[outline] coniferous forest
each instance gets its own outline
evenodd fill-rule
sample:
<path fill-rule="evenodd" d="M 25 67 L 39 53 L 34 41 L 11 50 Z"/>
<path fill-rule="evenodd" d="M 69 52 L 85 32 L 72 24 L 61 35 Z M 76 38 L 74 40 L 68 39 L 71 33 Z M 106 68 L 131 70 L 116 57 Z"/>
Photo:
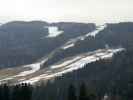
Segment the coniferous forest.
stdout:
<path fill-rule="evenodd" d="M 128 50 L 115 54 L 112 59 L 104 60 L 97 61 L 92 63 L 86 64 L 83 69 L 78 70 L 73 72 L 74 73 L 68 73 L 61 76 L 51 81 L 44 82 L 34 85 L 24 83 L 15 85 L 12 85 L 4 84 L 0 86 L 0 100 L 132 100 L 133 98 L 133 74 L 132 76 L 133 69 L 132 64 L 133 66 L 133 51 L 132 49 L 128 49 Z"/>

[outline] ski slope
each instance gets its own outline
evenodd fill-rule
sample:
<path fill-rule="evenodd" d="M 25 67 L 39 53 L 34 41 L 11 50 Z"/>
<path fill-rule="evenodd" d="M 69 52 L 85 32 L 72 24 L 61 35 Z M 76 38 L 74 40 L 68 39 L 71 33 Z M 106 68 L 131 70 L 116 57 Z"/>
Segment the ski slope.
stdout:
<path fill-rule="evenodd" d="M 38 76 L 32 78 L 28 80 L 22 81 L 23 82 L 29 83 L 33 84 L 41 80 L 46 80 L 57 77 L 57 76 L 61 76 L 66 73 L 71 72 L 75 70 L 77 70 L 83 68 L 85 64 L 94 62 L 101 59 L 108 59 L 112 58 L 112 57 L 115 53 L 120 52 L 124 50 L 123 48 L 119 48 L 117 49 L 103 49 L 97 50 L 93 52 L 88 52 L 88 53 L 77 56 L 70 59 L 62 62 L 55 65 L 50 66 L 44 73 Z"/>

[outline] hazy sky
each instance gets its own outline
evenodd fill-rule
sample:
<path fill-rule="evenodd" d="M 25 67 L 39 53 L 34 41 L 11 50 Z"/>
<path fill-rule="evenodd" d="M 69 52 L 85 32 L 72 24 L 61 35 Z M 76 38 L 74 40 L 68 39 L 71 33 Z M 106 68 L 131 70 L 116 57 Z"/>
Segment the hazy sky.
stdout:
<path fill-rule="evenodd" d="M 0 0 L 0 22 L 5 22 L 13 20 L 43 20 L 51 22 L 60 21 L 65 21 L 92 22 L 99 22 L 97 23 L 104 22 L 109 22 L 128 21 L 133 21 L 133 0 Z"/>

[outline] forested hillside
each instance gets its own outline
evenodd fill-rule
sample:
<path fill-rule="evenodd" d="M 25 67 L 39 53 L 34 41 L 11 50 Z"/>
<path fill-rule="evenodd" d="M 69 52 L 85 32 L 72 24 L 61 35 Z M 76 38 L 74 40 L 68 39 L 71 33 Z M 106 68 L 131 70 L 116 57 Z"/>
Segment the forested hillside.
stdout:
<path fill-rule="evenodd" d="M 43 57 L 46 56 L 57 48 L 61 46 L 68 41 L 73 38 L 75 38 L 79 36 L 84 35 L 92 31 L 96 28 L 95 24 L 91 23 L 76 23 L 72 22 L 60 23 L 49 23 L 42 21 L 33 21 L 29 22 L 21 21 L 12 21 L 14 22 L 9 22 L 1 25 L 0 28 L 0 51 L 1 49 L 0 56 L 0 68 L 15 67 L 33 63 L 37 61 Z M 59 30 L 52 30 L 52 28 L 56 28 Z M 53 36 L 49 36 L 49 34 L 53 34 L 53 35 Z M 61 32 L 61 34 L 57 34 L 60 32 Z M 54 34 L 55 34 L 56 34 L 55 37 Z"/>
<path fill-rule="evenodd" d="M 102 100 L 102 98 L 109 98 L 112 100 L 132 100 L 133 98 L 132 94 L 133 88 L 133 80 L 132 82 L 133 76 L 133 66 L 132 68 L 133 62 L 133 51 L 132 49 L 128 49 L 125 51 L 121 52 L 114 55 L 112 59 L 110 59 L 102 60 L 87 64 L 82 69 L 75 71 L 71 73 L 64 74 L 63 76 L 58 77 L 54 80 L 50 80 L 45 83 L 46 82 L 43 82 L 34 86 L 27 84 L 23 84 L 14 86 L 2 85 L 0 89 L 0 96 L 1 100 L 29 100 L 74 100 L 72 99 L 79 100 Z M 13 98 L 18 98 L 16 99 L 11 99 Z M 7 98 L 5 99 L 2 98 Z"/>

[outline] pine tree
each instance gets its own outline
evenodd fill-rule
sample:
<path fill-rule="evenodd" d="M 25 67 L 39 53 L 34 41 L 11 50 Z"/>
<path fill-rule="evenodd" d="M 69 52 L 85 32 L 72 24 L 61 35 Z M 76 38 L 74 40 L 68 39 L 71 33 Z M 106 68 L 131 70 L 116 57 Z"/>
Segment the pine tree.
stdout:
<path fill-rule="evenodd" d="M 80 87 L 80 89 L 79 93 L 80 91 L 79 96 L 79 100 L 89 100 L 89 98 L 87 94 L 86 86 L 83 82 Z"/>
<path fill-rule="evenodd" d="M 68 89 L 68 100 L 77 100 L 76 94 L 76 90 L 74 86 L 71 84 Z"/>
<path fill-rule="evenodd" d="M 20 100 L 20 85 L 15 85 L 17 86 L 13 86 L 12 95 L 12 100 Z"/>
<path fill-rule="evenodd" d="M 9 87 L 6 83 L 5 85 L 4 83 L 2 91 L 2 96 L 3 100 L 9 100 L 10 92 Z"/>
<path fill-rule="evenodd" d="M 0 100 L 2 100 L 2 86 L 0 84 Z"/>
<path fill-rule="evenodd" d="M 29 84 L 23 83 L 21 84 L 20 93 L 20 99 L 18 100 L 31 100 L 32 92 L 31 86 Z"/>

